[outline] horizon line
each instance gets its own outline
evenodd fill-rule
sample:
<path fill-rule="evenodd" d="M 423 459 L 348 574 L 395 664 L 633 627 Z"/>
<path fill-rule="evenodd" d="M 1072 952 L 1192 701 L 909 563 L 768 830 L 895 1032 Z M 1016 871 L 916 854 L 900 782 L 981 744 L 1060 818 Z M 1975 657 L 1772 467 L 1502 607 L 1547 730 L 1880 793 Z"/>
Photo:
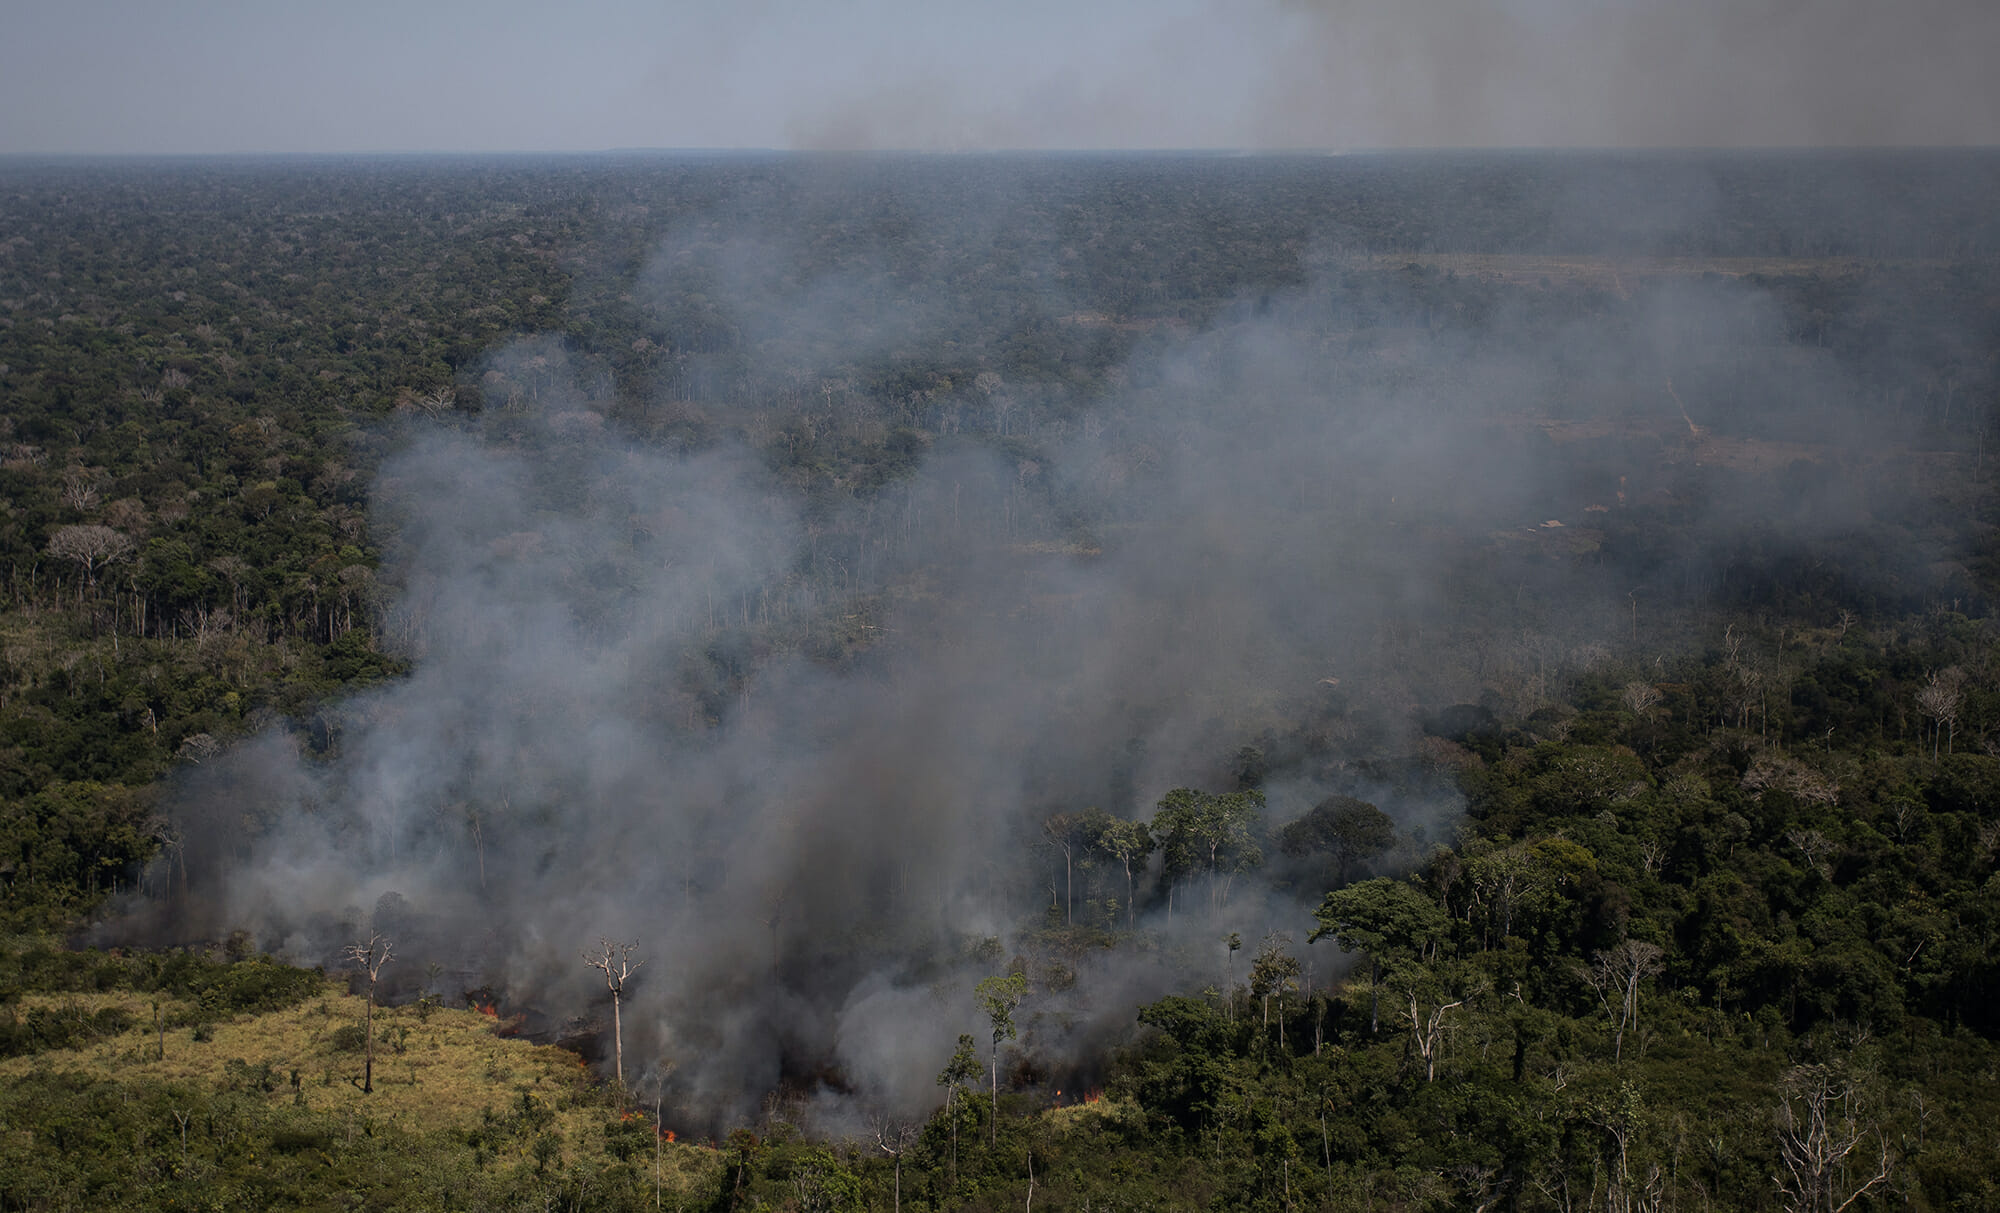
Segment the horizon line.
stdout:
<path fill-rule="evenodd" d="M 1683 144 L 1623 145 L 1523 144 L 1515 145 L 1359 145 L 1351 147 L 1280 147 L 1160 146 L 1156 147 L 804 148 L 745 146 L 622 146 L 588 149 L 506 149 L 394 148 L 311 150 L 145 151 L 38 150 L 0 151 L 0 161 L 158 161 L 395 158 L 484 158 L 647 156 L 892 157 L 935 158 L 1100 156 L 1105 157 L 1185 156 L 1255 158 L 1538 153 L 1547 154 L 1690 154 L 1735 155 L 1822 153 L 2000 152 L 2000 143 L 1880 144 L 1802 144 L 1712 145 Z"/>

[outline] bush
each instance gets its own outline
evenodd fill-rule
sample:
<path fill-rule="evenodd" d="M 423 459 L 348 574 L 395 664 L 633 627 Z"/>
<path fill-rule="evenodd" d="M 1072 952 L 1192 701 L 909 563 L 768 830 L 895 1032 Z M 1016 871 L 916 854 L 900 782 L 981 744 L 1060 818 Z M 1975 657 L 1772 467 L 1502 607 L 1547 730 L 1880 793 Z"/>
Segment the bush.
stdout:
<path fill-rule="evenodd" d="M 106 1007 L 91 1015 L 80 1002 L 72 1000 L 57 1008 L 35 1007 L 22 1014 L 9 1005 L 0 1016 L 0 1057 L 31 1055 L 51 1050 L 80 1048 L 94 1040 L 122 1034 L 132 1027 L 133 1021 L 129 1013 L 119 1008 Z"/>
<path fill-rule="evenodd" d="M 365 1029 L 359 1025 L 346 1025 L 335 1030 L 329 1038 L 329 1047 L 336 1052 L 358 1052 L 364 1049 L 367 1042 Z"/>
<path fill-rule="evenodd" d="M 287 1154 L 330 1150 L 333 1145 L 333 1135 L 325 1129 L 280 1129 L 273 1132 L 271 1139 L 271 1147 L 274 1152 Z"/>
<path fill-rule="evenodd" d="M 653 1148 L 653 1127 L 651 1122 L 643 1116 L 634 1116 L 629 1119 L 610 1122 L 604 1126 L 605 1152 L 619 1161 L 629 1161 L 636 1153 Z"/>
<path fill-rule="evenodd" d="M 281 965 L 260 958 L 235 964 L 212 966 L 206 988 L 199 995 L 204 1005 L 228 1014 L 268 1012 L 292 1007 L 320 989 L 323 979 L 318 972 Z"/>

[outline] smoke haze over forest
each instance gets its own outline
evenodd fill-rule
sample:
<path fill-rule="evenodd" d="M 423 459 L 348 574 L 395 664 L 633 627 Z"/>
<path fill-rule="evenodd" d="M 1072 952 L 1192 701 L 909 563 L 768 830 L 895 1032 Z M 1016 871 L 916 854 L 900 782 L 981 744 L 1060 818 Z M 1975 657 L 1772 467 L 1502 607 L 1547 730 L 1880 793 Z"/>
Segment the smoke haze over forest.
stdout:
<path fill-rule="evenodd" d="M 1135 1208 L 1765 1207 L 1773 1187 L 1799 1207 L 1992 1207 L 2000 896 L 2000 8 L 1993 0 L 1017 0 L 582 0 L 577 4 L 75 0 L 9 13 L 0 44 L 0 1083 L 0 1205 L 36 1209 L 123 1183 L 177 1209 L 190 1192 L 387 1191 L 398 1166 L 452 1207 L 501 1207 L 506 1184 L 564 1205 L 715 1207 L 1020 1208 Z M 640 962 L 614 996 L 592 956 Z"/>
<path fill-rule="evenodd" d="M 106 1181 L 166 1208 L 187 1193 L 405 1189 L 442 1208 L 606 1201 L 606 1206 L 819 1204 L 814 1176 L 858 1184 L 863 1208 L 1050 1205 L 1299 1206 L 1555 1205 L 1584 1186 L 1690 1206 L 1763 1208 L 1813 1116 L 1812 1100 L 1858 1109 L 1846 1192 L 1887 1183 L 1935 1207 L 1992 1205 L 1993 933 L 2000 922 L 2000 495 L 1995 492 L 2000 156 L 1983 150 L 1513 151 L 1341 155 L 749 153 L 60 160 L 0 163 L 0 920 L 0 995 L 0 1120 L 0 1202 L 36 1208 Z M 585 953 L 624 940 L 642 963 L 616 1005 Z M 1018 1039 L 992 1031 L 978 983 L 1019 978 Z M 373 934 L 396 958 L 363 978 L 346 952 Z M 614 1004 L 628 1090 L 612 1085 Z M 1164 844 L 1126 865 L 1146 820 Z"/>
<path fill-rule="evenodd" d="M 521 3 L 350 4 L 333 11 L 226 2 L 167 8 L 118 0 L 82 0 L 13 12 L 0 54 L 0 153 L 176 153 L 578 150 L 618 147 L 964 150 L 1019 149 L 1964 145 L 2000 143 L 2000 13 L 1982 0 L 1924 0 L 1891 6 L 1859 0 L 1515 0 L 1412 5 L 1380 0 L 1112 0 L 1080 6 L 1039 0 L 1003 5 L 777 0 L 732 4 L 603 0 L 557 9 Z"/>
<path fill-rule="evenodd" d="M 179 939 L 250 930 L 259 944 L 313 962 L 373 928 L 398 937 L 405 998 L 440 964 L 448 990 L 490 984 L 513 1006 L 558 1016 L 601 998 L 577 953 L 600 936 L 639 941 L 648 964 L 627 994 L 628 1056 L 674 1062 L 677 1099 L 720 1119 L 745 1113 L 777 1083 L 921 1107 L 955 1034 L 980 1030 L 970 987 L 1023 951 L 1023 919 L 1059 895 L 1044 820 L 1089 807 L 1140 819 L 1173 787 L 1235 788 L 1242 747 L 1260 747 L 1273 827 L 1340 793 L 1376 801 L 1398 825 L 1400 864 L 1453 831 L 1461 804 L 1447 777 L 1406 765 L 1427 714 L 1472 701 L 1532 711 L 1558 669 L 1588 669 L 1637 628 L 1636 583 L 1661 653 L 1677 644 L 1652 619 L 1715 591 L 1742 536 L 1775 521 L 1797 552 L 1886 525 L 1908 532 L 1878 571 L 1891 592 L 1922 598 L 1942 583 L 1888 450 L 1901 420 L 1869 410 L 1869 383 L 1910 374 L 1911 350 L 1845 361 L 1802 351 L 1794 306 L 1735 278 L 1646 277 L 1598 316 L 1501 294 L 1468 314 L 1422 273 L 1385 280 L 1326 235 L 1302 249 L 1295 284 L 1245 293 L 1199 323 L 1152 321 L 1087 392 L 1063 377 L 1060 344 L 1114 329 L 1057 273 L 1063 240 L 1025 214 L 1123 167 L 1115 162 L 987 166 L 958 182 L 932 163 L 774 162 L 756 185 L 654 238 L 637 266 L 581 273 L 640 309 L 651 337 L 684 350 L 661 380 L 620 380 L 552 337 L 522 337 L 474 368 L 484 411 L 404 421 L 371 495 L 385 565 L 384 642 L 414 662 L 410 677 L 325 708 L 306 728 L 273 730 L 189 772 L 173 796 L 189 890 L 165 928 Z M 1301 933 L 1322 886 L 1276 853 L 1225 887 L 1185 877 L 1170 910 L 1157 857 L 1137 885 L 1150 950 L 1037 955 L 1024 1049 L 1042 1065 L 1081 1064 L 1151 996 L 1224 976 L 1226 934 Z M 1685 540 L 1638 556 L 1590 557 L 1628 505 L 1670 509 Z M 1787 472 L 1688 483 L 1696 425 Z M 1609 172 L 1552 192 L 1550 244 L 1591 239 Z M 1733 212 L 1699 192 L 1633 220 L 1657 239 Z M 1598 456 L 1547 441 L 1551 407 L 1629 435 Z M 964 341 L 956 356 L 997 370 L 892 389 L 896 374 Z M 815 232 L 887 206 L 855 247 L 829 260 Z M 1044 332 L 1043 371 L 1015 372 L 999 351 L 1025 330 Z M 876 451 L 830 480 L 783 451 Z M 1947 357 L 1977 359 L 1974 337 L 1941 323 L 1925 333 Z M 1821 221 L 1841 228 L 1875 212 L 1820 190 Z M 933 208 L 914 207 L 877 174 L 931 181 Z M 1339 956 L 1300 948 L 1325 980 Z"/>

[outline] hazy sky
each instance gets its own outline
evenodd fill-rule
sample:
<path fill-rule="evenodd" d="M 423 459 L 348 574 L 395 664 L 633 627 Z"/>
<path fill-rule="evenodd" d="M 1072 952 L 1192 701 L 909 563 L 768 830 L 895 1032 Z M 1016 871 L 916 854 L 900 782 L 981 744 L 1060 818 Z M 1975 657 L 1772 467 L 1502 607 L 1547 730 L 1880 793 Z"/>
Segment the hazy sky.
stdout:
<path fill-rule="evenodd" d="M 614 147 L 1009 148 L 1998 144 L 2000 135 L 2000 0 L 983 0 L 577 0 L 561 5 L 520 0 L 356 0 L 308 5 L 287 0 L 0 0 L 0 153 L 438 150 L 584 150 Z"/>

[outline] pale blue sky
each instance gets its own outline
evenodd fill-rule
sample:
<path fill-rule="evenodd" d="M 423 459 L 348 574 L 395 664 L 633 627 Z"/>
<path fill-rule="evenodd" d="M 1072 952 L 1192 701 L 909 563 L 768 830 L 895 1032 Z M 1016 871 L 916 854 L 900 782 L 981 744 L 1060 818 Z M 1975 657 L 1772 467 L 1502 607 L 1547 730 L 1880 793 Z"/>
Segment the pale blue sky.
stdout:
<path fill-rule="evenodd" d="M 1007 148 L 2000 144 L 2000 0 L 933 0 L 582 0 L 557 6 L 508 0 L 350 0 L 313 4 L 235 0 L 0 0 L 0 152 L 240 152 L 584 150 L 612 147 Z"/>

